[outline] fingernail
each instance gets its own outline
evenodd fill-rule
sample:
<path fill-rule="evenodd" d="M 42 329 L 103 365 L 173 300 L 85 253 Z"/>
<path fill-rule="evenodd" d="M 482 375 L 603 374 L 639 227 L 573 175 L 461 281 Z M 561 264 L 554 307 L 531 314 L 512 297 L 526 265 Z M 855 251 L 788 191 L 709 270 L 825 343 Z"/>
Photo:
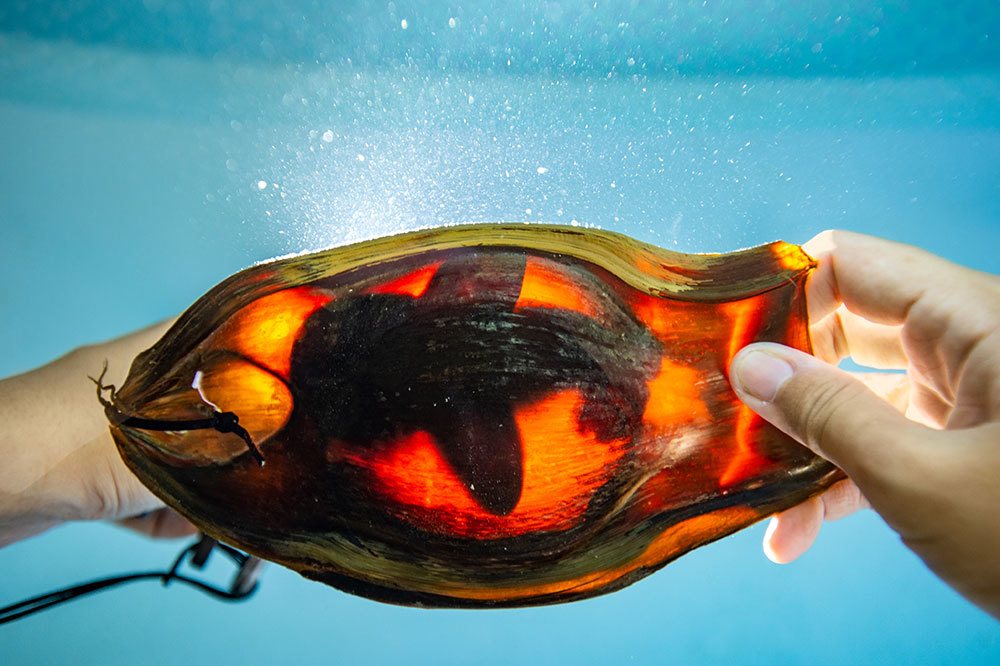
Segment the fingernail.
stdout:
<path fill-rule="evenodd" d="M 772 401 L 782 385 L 793 373 L 793 368 L 788 362 L 777 356 L 767 352 L 755 350 L 749 350 L 738 355 L 733 367 L 732 378 L 742 391 L 761 401 L 768 402 Z"/>

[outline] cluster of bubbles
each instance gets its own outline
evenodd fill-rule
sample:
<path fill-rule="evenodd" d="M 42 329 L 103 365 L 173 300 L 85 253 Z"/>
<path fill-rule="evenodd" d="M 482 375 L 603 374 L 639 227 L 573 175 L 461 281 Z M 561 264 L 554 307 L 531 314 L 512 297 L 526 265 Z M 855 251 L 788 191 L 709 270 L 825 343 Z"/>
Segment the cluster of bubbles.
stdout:
<path fill-rule="evenodd" d="M 402 70 L 372 72 L 326 67 L 287 71 L 281 100 L 257 128 L 240 127 L 240 136 L 252 131 L 257 151 L 240 169 L 248 190 L 285 243 L 283 250 L 313 249 L 423 227 L 472 222 L 548 222 L 614 228 L 659 244 L 691 251 L 708 248 L 727 249 L 746 240 L 733 232 L 780 204 L 773 195 L 793 179 L 779 163 L 763 165 L 753 159 L 758 145 L 773 149 L 781 137 L 769 130 L 791 111 L 770 104 L 781 91 L 768 82 L 671 79 L 640 77 L 556 80 L 546 76 L 496 77 Z M 729 248 L 717 242 L 728 237 Z"/>
<path fill-rule="evenodd" d="M 838 127 L 868 130 L 895 111 L 873 106 L 895 96 L 899 107 L 928 121 L 940 99 L 935 84 L 914 88 L 909 100 L 879 70 L 855 71 L 851 54 L 893 34 L 902 19 L 882 10 L 841 15 L 831 5 L 800 14 L 788 8 L 765 16 L 751 7 L 731 15 L 711 6 L 692 12 L 675 3 L 644 16 L 641 8 L 622 13 L 598 3 L 576 15 L 560 3 L 517 6 L 508 14 L 493 14 L 488 2 L 431 10 L 418 3 L 396 2 L 377 9 L 352 8 L 339 18 L 325 52 L 278 57 L 282 40 L 272 40 L 275 53 L 222 70 L 225 117 L 233 128 L 226 145 L 234 185 L 224 197 L 243 201 L 248 233 L 270 237 L 279 252 L 313 249 L 422 227 L 492 221 L 550 222 L 609 228 L 682 251 L 725 251 L 775 238 L 809 218 L 812 229 L 836 225 L 862 212 L 857 191 L 871 173 L 843 173 L 854 147 L 829 131 Z M 747 39 L 755 20 L 797 26 L 806 14 L 823 29 L 804 28 L 791 40 Z M 877 75 L 875 79 L 815 78 L 821 74 Z M 863 61 L 894 67 L 894 59 Z"/>

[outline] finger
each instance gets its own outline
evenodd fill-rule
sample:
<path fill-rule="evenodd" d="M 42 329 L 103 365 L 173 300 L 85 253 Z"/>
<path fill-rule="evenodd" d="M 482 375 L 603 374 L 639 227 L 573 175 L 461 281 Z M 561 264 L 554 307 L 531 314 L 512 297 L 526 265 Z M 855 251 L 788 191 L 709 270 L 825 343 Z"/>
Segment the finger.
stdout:
<path fill-rule="evenodd" d="M 821 233 L 803 247 L 818 260 L 817 269 L 811 274 L 806 287 L 810 321 L 819 324 L 843 303 L 850 312 L 867 321 L 894 326 L 905 324 L 899 338 L 908 358 L 908 367 L 925 390 L 913 398 L 914 412 L 922 421 L 947 423 L 949 427 L 969 427 L 1000 415 L 1000 392 L 992 391 L 992 377 L 996 377 L 996 355 L 990 341 L 1000 341 L 1000 278 L 960 266 L 914 247 L 849 232 L 836 231 Z M 829 346 L 849 347 L 866 336 L 862 330 L 856 337 L 846 332 L 847 327 L 835 321 L 823 324 L 817 337 L 820 356 L 830 355 Z M 961 403 L 961 408 L 954 414 L 950 407 Z M 883 350 L 878 353 L 892 357 L 895 353 Z M 963 400 L 957 400 L 956 392 L 961 392 Z"/>
<path fill-rule="evenodd" d="M 764 418 L 820 455 L 840 466 L 870 497 L 868 484 L 879 485 L 904 483 L 913 470 L 906 467 L 911 453 L 907 444 L 918 425 L 908 420 L 891 405 L 882 400 L 851 375 L 800 351 L 773 343 L 756 343 L 740 351 L 735 357 L 730 370 L 734 388 L 741 400 Z"/>
<path fill-rule="evenodd" d="M 837 230 L 823 232 L 806 243 L 803 248 L 820 262 L 807 283 L 807 297 L 810 321 L 818 322 L 833 312 L 843 303 L 852 312 L 872 322 L 890 325 L 902 325 L 913 304 L 923 295 L 931 279 L 937 284 L 954 283 L 961 285 L 972 271 L 915 247 L 862 234 Z"/>
<path fill-rule="evenodd" d="M 193 525 L 174 511 L 170 509 L 162 509 L 155 511 L 119 520 L 117 524 L 154 538 L 177 538 L 196 534 L 199 530 Z"/>
<path fill-rule="evenodd" d="M 858 364 L 878 369 L 905 369 L 910 364 L 903 348 L 901 335 L 902 327 L 873 323 L 841 306 L 817 322 L 811 323 L 810 328 L 814 355 L 828 362 L 836 363 L 845 358 L 849 357 Z"/>
<path fill-rule="evenodd" d="M 811 547 L 819 533 L 822 522 L 838 520 L 860 510 L 870 508 L 869 504 L 855 484 L 848 479 L 836 484 L 820 495 L 790 509 L 773 516 L 765 535 L 763 549 L 768 558 L 777 563 L 787 563 L 795 560 Z"/>
<path fill-rule="evenodd" d="M 773 562 L 781 564 L 792 562 L 808 550 L 816 540 L 823 522 L 823 507 L 819 498 L 815 497 L 772 517 L 765 534 L 763 548 L 766 556 Z"/>
<path fill-rule="evenodd" d="M 849 373 L 861 382 L 879 397 L 894 407 L 898 412 L 906 414 L 910 402 L 911 382 L 909 376 L 904 373 L 872 372 L 853 372 Z"/>
<path fill-rule="evenodd" d="M 962 378 L 954 399 L 954 408 L 950 413 L 945 426 L 949 429 L 959 429 L 968 428 L 982 423 L 1000 421 L 1000 390 L 997 390 L 997 378 L 1000 378 L 1000 326 L 996 326 L 992 332 L 979 339 L 978 343 L 969 351 Z M 1000 302 L 999 292 L 996 301 Z"/>
<path fill-rule="evenodd" d="M 871 508 L 870 504 L 856 484 L 851 479 L 846 479 L 835 484 L 825 491 L 819 498 L 823 506 L 823 518 L 826 523 L 839 520 L 858 511 Z"/>

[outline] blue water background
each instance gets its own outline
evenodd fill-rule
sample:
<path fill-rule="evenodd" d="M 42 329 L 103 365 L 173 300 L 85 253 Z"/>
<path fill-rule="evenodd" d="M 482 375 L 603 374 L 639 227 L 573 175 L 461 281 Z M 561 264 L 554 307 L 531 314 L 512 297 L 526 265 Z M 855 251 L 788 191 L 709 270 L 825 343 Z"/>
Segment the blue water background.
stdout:
<path fill-rule="evenodd" d="M 826 227 L 848 228 L 910 242 L 979 269 L 1000 273 L 1000 10 L 995 2 L 799 2 L 522 3 L 195 3 L 147 2 L 4 2 L 0 16 L 0 376 L 30 369 L 82 344 L 108 339 L 176 314 L 220 279 L 262 258 L 424 226 L 471 221 L 545 221 L 600 226 L 683 252 L 727 251 L 779 238 L 800 243 Z M 690 554 L 620 593 L 569 605 L 512 611 L 426 611 L 392 607 L 345 595 L 270 565 L 252 602 L 224 606 L 186 588 L 143 583 L 82 600 L 0 629 L 0 659 L 6 663 L 438 663 L 843 663 L 999 663 L 1000 626 L 937 580 L 870 511 L 826 526 L 816 546 L 791 566 L 771 565 L 760 552 L 763 524 Z M 105 524 L 72 524 L 0 551 L 0 604 L 100 575 L 167 566 L 180 544 L 155 543 Z"/>

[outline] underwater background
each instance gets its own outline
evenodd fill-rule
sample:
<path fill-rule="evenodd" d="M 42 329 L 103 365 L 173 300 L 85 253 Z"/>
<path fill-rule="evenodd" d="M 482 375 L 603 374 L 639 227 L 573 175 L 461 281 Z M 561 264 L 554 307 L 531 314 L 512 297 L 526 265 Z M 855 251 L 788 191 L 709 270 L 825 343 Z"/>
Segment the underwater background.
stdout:
<path fill-rule="evenodd" d="M 992 2 L 677 1 L 669 2 L 321 2 L 2 0 L 0 18 L 0 377 L 31 369 L 83 344 L 110 339 L 178 313 L 222 278 L 261 259 L 421 227 L 462 222 L 539 221 L 603 227 L 686 253 L 728 251 L 780 238 L 801 243 L 825 228 L 846 228 L 910 242 L 972 267 L 1000 273 L 1000 4 Z M 437 664 L 770 662 L 831 663 L 999 663 L 1000 625 L 936 579 L 873 512 L 866 512 L 825 526 L 816 546 L 792 565 L 774 566 L 760 552 L 764 523 L 685 556 L 647 579 L 612 595 L 561 606 L 504 611 L 429 611 L 388 606 L 350 596 L 268 565 L 255 598 L 244 604 L 224 605 L 186 587 L 137 582 L 0 628 L 0 654 L 4 663 L 433 663 Z M 154 542 L 106 524 L 72 524 L 0 550 L 0 605 L 91 578 L 168 566 L 184 542 Z M 225 584 L 231 571 L 217 562 L 206 575 Z"/>

